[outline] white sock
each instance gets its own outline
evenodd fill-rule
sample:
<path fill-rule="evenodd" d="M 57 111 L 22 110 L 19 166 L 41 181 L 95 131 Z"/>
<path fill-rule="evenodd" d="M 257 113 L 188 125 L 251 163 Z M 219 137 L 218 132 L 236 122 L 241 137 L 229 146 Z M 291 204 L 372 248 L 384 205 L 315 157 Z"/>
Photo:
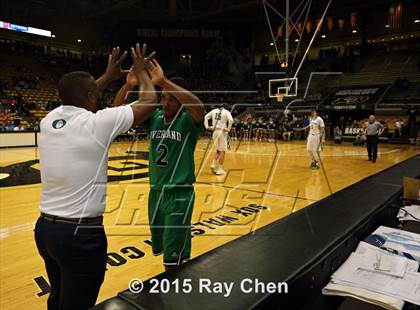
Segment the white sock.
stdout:
<path fill-rule="evenodd" d="M 212 167 L 215 167 L 216 165 L 216 160 L 213 160 L 212 165 Z"/>
<path fill-rule="evenodd" d="M 218 169 L 221 170 L 223 170 L 222 165 L 219 165 Z"/>

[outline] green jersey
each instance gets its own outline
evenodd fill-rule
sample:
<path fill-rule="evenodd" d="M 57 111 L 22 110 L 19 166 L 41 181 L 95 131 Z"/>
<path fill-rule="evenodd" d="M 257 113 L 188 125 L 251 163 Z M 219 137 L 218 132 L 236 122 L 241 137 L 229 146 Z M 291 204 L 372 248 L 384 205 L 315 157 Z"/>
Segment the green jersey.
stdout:
<path fill-rule="evenodd" d="M 151 188 L 157 190 L 174 188 L 177 185 L 190 185 L 195 182 L 194 153 L 198 137 L 203 128 L 203 124 L 196 124 L 192 118 L 189 112 L 181 112 L 172 122 L 166 123 L 162 109 L 156 109 L 148 120 L 144 124 L 150 141 L 149 152 L 149 176 Z"/>

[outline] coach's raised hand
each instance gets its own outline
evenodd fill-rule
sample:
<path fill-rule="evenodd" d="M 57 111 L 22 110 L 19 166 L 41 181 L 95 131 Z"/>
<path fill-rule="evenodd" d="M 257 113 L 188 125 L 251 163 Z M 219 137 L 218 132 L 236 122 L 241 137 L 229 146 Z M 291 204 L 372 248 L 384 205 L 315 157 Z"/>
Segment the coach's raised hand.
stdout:
<path fill-rule="evenodd" d="M 137 44 L 135 49 L 132 47 L 131 54 L 133 61 L 133 66 L 128 70 L 123 73 L 127 73 L 126 79 L 126 83 L 120 89 L 115 97 L 113 102 L 113 106 L 119 106 L 123 104 L 127 97 L 128 92 L 132 91 L 136 86 L 140 85 L 144 77 L 140 77 L 141 80 L 139 82 L 136 75 L 141 74 L 141 72 L 146 70 L 144 68 L 150 67 L 150 60 L 154 57 L 156 53 L 152 52 L 149 56 L 145 57 L 147 47 L 145 44 L 143 47 L 143 51 L 139 49 L 141 45 Z"/>
<path fill-rule="evenodd" d="M 104 74 L 100 78 L 96 80 L 96 82 L 100 91 L 104 90 L 111 82 L 122 77 L 123 73 L 122 68 L 121 70 L 121 65 L 127 55 L 127 50 L 120 56 L 120 47 L 114 47 L 109 55 L 108 60 L 107 66 Z"/>
<path fill-rule="evenodd" d="M 134 120 L 133 127 L 143 122 L 149 118 L 151 113 L 156 106 L 156 95 L 154 87 L 152 82 L 147 72 L 148 65 L 151 59 L 155 54 L 154 52 L 146 58 L 147 45 L 143 44 L 142 48 L 140 50 L 140 45 L 141 44 L 137 43 L 135 48 L 131 47 L 131 55 L 133 62 L 133 64 L 131 69 L 137 80 L 139 85 L 139 98 L 136 102 L 131 105 L 134 115 Z"/>

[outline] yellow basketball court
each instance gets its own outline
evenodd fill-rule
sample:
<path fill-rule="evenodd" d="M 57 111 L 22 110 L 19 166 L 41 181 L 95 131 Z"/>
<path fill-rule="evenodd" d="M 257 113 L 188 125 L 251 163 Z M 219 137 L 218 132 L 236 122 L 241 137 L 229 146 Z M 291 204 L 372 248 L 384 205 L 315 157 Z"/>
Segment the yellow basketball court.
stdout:
<path fill-rule="evenodd" d="M 196 198 L 192 221 L 193 227 L 193 258 L 253 231 L 325 197 L 368 176 L 379 172 L 420 152 L 416 147 L 380 144 L 377 164 L 367 161 L 365 148 L 346 144 L 340 145 L 326 144 L 322 154 L 322 169 L 314 170 L 309 169 L 310 162 L 303 142 L 276 143 L 245 141 L 234 141 L 223 168 L 229 173 L 222 176 L 215 176 L 210 169 L 213 153 L 211 141 L 203 137 L 198 143 L 195 154 L 197 179 L 196 186 Z M 39 156 L 37 148 L 12 148 L 0 150 L 0 202 L 0 281 L 1 309 L 44 309 L 49 288 L 42 258 L 38 255 L 33 234 L 34 223 L 39 215 L 38 204 L 40 199 Z M 148 142 L 143 140 L 134 143 L 116 142 L 110 147 L 109 158 L 107 208 L 105 214 L 105 225 L 108 238 L 108 262 L 106 276 L 99 295 L 98 302 L 115 295 L 126 288 L 131 278 L 148 279 L 164 271 L 161 257 L 153 257 L 149 243 L 150 238 L 147 217 L 148 176 L 147 157 Z"/>

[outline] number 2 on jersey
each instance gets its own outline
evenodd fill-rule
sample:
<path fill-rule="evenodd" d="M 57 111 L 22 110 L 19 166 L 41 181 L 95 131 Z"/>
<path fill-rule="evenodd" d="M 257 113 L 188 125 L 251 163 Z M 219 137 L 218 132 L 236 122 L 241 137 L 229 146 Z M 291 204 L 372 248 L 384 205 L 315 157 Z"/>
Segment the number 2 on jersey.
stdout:
<path fill-rule="evenodd" d="M 158 166 L 162 166 L 166 167 L 168 164 L 166 157 L 168 153 L 168 147 L 164 144 L 159 144 L 156 150 L 160 153 L 156 161 L 156 163 Z"/>

